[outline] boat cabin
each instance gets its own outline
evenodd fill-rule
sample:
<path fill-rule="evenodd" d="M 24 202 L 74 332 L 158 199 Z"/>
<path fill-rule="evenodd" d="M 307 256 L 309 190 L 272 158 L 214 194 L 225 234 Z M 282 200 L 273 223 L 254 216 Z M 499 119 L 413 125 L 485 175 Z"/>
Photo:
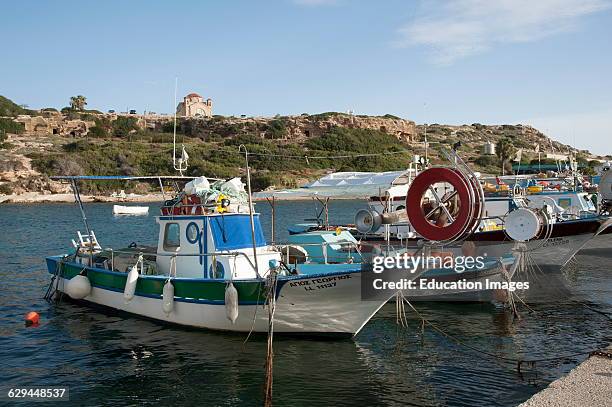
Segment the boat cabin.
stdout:
<path fill-rule="evenodd" d="M 158 274 L 187 278 L 219 279 L 224 280 L 256 277 L 250 221 L 249 215 L 244 213 L 215 213 L 199 215 L 179 215 L 159 216 L 156 220 L 160 227 L 156 260 Z M 263 276 L 267 275 L 270 260 L 280 261 L 280 254 L 267 246 L 260 223 L 259 214 L 254 214 L 253 218 L 259 275 Z"/>

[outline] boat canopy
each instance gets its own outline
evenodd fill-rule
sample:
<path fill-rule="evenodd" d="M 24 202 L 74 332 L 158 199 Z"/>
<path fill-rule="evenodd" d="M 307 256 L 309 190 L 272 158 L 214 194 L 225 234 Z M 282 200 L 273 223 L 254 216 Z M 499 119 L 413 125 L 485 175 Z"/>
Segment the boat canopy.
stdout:
<path fill-rule="evenodd" d="M 258 198 L 274 197 L 281 199 L 288 199 L 305 198 L 315 196 L 338 198 L 365 198 L 382 193 L 393 186 L 407 184 L 411 176 L 414 177 L 417 173 L 412 169 L 400 171 L 374 172 L 338 172 L 327 175 L 299 188 L 274 191 L 265 191 L 254 194 Z"/>

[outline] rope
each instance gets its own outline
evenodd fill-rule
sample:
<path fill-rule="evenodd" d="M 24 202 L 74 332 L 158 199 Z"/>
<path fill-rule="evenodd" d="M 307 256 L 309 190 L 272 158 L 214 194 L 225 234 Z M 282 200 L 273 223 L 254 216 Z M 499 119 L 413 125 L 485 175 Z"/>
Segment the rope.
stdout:
<path fill-rule="evenodd" d="M 261 293 L 262 283 L 258 284 L 257 301 L 254 309 L 251 327 L 247 335 L 247 336 L 243 342 L 243 346 L 247 343 L 250 338 L 251 334 L 253 333 L 256 321 L 258 307 L 259 305 L 259 301 L 261 294 Z M 234 257 L 234 268 L 235 270 L 235 265 L 236 257 Z"/>
<path fill-rule="evenodd" d="M 173 255 L 170 259 L 170 268 L 168 278 L 166 281 L 166 283 L 172 280 L 173 277 L 176 278 L 177 272 L 176 263 L 176 259 L 177 259 L 176 255 Z"/>
<path fill-rule="evenodd" d="M 612 321 L 612 314 L 604 311 L 601 311 L 592 307 L 585 302 L 578 301 L 574 301 L 575 304 L 584 306 L 586 308 L 591 311 L 601 315 L 605 317 L 609 320 Z"/>
<path fill-rule="evenodd" d="M 268 328 L 267 349 L 267 353 L 265 369 L 266 373 L 264 401 L 264 406 L 268 407 L 272 407 L 273 385 L 273 358 L 274 354 L 273 349 L 274 318 L 276 303 L 276 292 L 278 277 L 276 269 L 271 269 L 266 280 L 266 285 L 268 289 L 267 293 L 268 313 Z"/>
<path fill-rule="evenodd" d="M 62 274 L 63 259 L 57 263 L 56 269 L 51 280 L 49 285 L 43 298 L 48 302 L 50 302 L 51 298 L 54 296 L 57 291 L 57 283 L 55 287 L 53 286 L 58 276 Z M 59 285 L 59 280 L 57 280 L 57 281 Z"/>
<path fill-rule="evenodd" d="M 554 357 L 534 359 L 520 359 L 500 356 L 483 350 L 470 345 L 459 339 L 455 336 L 448 333 L 432 322 L 423 317 L 421 313 L 417 310 L 414 307 L 408 300 L 404 298 L 405 301 L 421 320 L 423 325 L 427 324 L 428 325 L 437 332 L 450 339 L 458 345 L 462 346 L 476 353 L 482 357 L 482 355 L 499 360 L 503 362 L 516 364 L 519 372 L 522 364 L 528 364 L 535 367 L 535 363 L 551 361 L 564 360 L 580 356 L 591 355 L 594 351 L 583 351 Z"/>

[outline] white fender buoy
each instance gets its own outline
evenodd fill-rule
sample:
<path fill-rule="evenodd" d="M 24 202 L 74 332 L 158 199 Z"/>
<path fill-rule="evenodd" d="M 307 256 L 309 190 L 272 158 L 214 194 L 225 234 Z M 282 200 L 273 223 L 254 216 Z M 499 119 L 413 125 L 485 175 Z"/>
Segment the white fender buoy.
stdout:
<path fill-rule="evenodd" d="M 134 296 L 137 283 L 139 276 L 137 265 L 136 265 L 131 268 L 129 272 L 126 280 L 126 284 L 124 290 L 124 297 L 126 301 L 131 301 Z"/>
<path fill-rule="evenodd" d="M 227 286 L 225 292 L 225 301 L 226 315 L 229 320 L 234 324 L 237 318 L 239 313 L 238 304 L 238 292 L 231 281 Z"/>
<path fill-rule="evenodd" d="M 169 278 L 163 287 L 162 298 L 162 308 L 167 317 L 173 310 L 174 298 L 174 287 Z"/>
<path fill-rule="evenodd" d="M 532 209 L 526 208 L 518 208 L 508 213 L 504 220 L 505 233 L 512 239 L 519 242 L 526 242 L 537 237 L 542 229 L 545 221 L 540 213 Z"/>
<path fill-rule="evenodd" d="M 91 293 L 91 284 L 87 276 L 81 275 L 77 275 L 68 281 L 66 285 L 65 291 L 71 298 L 76 299 L 83 299 Z"/>

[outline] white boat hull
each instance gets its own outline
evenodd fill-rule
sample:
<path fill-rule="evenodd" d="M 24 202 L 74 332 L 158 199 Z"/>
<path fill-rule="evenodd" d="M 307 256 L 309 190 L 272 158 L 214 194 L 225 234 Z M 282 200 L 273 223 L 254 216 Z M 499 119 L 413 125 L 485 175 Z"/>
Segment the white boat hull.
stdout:
<path fill-rule="evenodd" d="M 501 301 L 504 297 L 500 290 L 487 288 L 493 283 L 501 283 L 506 281 L 500 268 L 493 269 L 477 272 L 455 273 L 454 274 L 440 277 L 430 277 L 422 276 L 416 280 L 417 288 L 423 283 L 424 288 L 428 282 L 456 282 L 464 279 L 468 282 L 480 285 L 482 288 L 466 289 L 446 289 L 442 290 L 436 289 L 421 288 L 409 290 L 404 290 L 404 294 L 411 302 L 484 302 Z"/>
<path fill-rule="evenodd" d="M 539 240 L 532 241 L 527 243 L 527 248 L 532 259 L 542 268 L 548 267 L 557 268 L 565 266 L 577 252 L 587 244 L 595 235 L 589 233 L 582 234 L 554 237 L 545 241 Z M 475 242 L 478 248 L 478 255 L 483 255 L 495 257 L 500 257 L 509 253 L 519 245 L 515 242 L 511 241 L 503 242 Z"/>
<path fill-rule="evenodd" d="M 148 206 L 129 206 L 117 205 L 113 205 L 113 214 L 118 215 L 144 215 L 148 214 L 149 208 Z"/>
<path fill-rule="evenodd" d="M 285 282 L 277 299 L 273 330 L 277 333 L 352 336 L 356 335 L 375 313 L 385 304 L 387 300 L 369 301 L 361 301 L 360 277 L 357 272 L 327 277 L 320 277 Z M 261 305 L 239 305 L 239 316 L 233 325 L 226 316 L 225 304 L 204 303 L 182 299 L 176 299 L 171 313 L 167 315 L 162 311 L 162 298 L 153 298 L 136 294 L 130 302 L 126 301 L 122 292 L 92 286 L 92 292 L 82 300 L 99 305 L 172 324 L 223 331 L 246 332 L 268 332 L 268 310 Z M 60 278 L 57 290 L 63 291 L 67 280 Z"/>

